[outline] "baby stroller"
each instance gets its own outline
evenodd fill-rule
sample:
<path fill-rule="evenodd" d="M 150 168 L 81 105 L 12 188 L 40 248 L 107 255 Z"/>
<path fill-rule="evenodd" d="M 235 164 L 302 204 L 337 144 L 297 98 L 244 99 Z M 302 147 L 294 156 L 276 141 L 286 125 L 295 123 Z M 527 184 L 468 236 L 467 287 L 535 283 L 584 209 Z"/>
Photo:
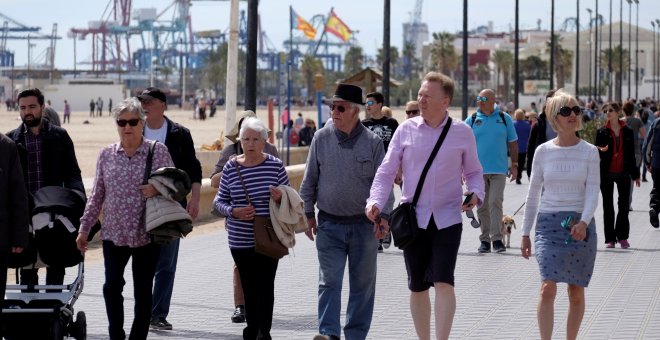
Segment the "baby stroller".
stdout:
<path fill-rule="evenodd" d="M 16 269 L 16 285 L 7 285 L 2 311 L 3 323 L 2 335 L 7 339 L 62 339 L 66 336 L 71 336 L 77 340 L 86 339 L 86 318 L 84 312 L 78 311 L 74 318 L 74 305 L 82 292 L 84 284 L 84 260 L 75 243 L 80 219 L 85 203 L 84 194 L 66 188 L 50 186 L 42 188 L 33 195 L 32 228 L 27 248 L 20 254 L 11 254 L 8 266 Z M 72 283 L 59 285 L 19 284 L 19 268 L 36 268 L 43 265 L 63 268 L 77 266 L 77 275 Z"/>

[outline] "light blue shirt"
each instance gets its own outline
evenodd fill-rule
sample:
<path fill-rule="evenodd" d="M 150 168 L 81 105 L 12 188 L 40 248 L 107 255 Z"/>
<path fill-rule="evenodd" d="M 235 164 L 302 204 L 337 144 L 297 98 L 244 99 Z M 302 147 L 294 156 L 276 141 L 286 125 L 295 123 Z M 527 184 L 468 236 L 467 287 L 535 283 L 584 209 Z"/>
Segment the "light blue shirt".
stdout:
<path fill-rule="evenodd" d="M 474 124 L 472 124 L 472 116 L 468 117 L 465 122 L 469 126 L 471 126 L 476 140 L 478 157 L 483 168 L 483 174 L 507 174 L 508 170 L 508 143 L 516 141 L 518 139 L 512 119 L 507 113 L 503 113 L 506 122 L 506 126 L 500 116 L 499 108 L 496 108 L 494 112 L 487 116 L 478 109 Z"/>

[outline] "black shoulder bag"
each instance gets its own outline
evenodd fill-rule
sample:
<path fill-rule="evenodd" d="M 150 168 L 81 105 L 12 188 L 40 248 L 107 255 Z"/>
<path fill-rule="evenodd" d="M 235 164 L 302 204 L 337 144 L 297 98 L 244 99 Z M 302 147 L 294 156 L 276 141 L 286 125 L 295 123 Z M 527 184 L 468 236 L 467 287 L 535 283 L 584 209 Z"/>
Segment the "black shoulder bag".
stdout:
<path fill-rule="evenodd" d="M 418 233 L 418 225 L 416 215 L 416 205 L 422 190 L 423 184 L 426 176 L 434 159 L 438 152 L 447 134 L 452 121 L 451 117 L 448 117 L 447 121 L 439 138 L 421 174 L 412 202 L 402 202 L 397 208 L 392 211 L 391 215 L 390 224 L 395 246 L 402 250 L 407 248 L 414 243 Z"/>

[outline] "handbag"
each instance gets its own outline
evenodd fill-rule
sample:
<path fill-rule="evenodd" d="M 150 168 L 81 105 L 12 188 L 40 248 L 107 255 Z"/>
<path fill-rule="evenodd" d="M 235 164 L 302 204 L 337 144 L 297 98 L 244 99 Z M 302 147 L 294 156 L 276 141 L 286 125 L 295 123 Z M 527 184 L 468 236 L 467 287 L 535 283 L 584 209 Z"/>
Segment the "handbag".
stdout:
<path fill-rule="evenodd" d="M 451 117 L 448 117 L 444 128 L 428 159 L 422 172 L 412 201 L 400 203 L 400 205 L 392 211 L 390 221 L 391 231 L 394 241 L 395 246 L 402 250 L 407 248 L 414 243 L 419 231 L 416 215 L 416 205 L 422 190 L 423 184 L 426 176 L 434 159 L 438 152 L 447 134 L 452 121 Z"/>
<path fill-rule="evenodd" d="M 283 245 L 277 236 L 273 227 L 271 219 L 269 217 L 255 216 L 253 226 L 255 245 L 255 252 L 275 259 L 279 259 L 288 254 L 288 248 Z M 248 204 L 252 204 L 239 169 L 239 165 L 237 162 L 235 168 L 238 174 L 240 182 L 245 193 Z"/>

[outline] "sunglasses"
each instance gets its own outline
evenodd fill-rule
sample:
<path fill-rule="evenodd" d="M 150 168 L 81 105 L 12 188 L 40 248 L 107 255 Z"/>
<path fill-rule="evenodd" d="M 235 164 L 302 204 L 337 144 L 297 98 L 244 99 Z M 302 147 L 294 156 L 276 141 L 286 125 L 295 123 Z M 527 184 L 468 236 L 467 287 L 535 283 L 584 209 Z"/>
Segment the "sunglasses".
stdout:
<path fill-rule="evenodd" d="M 486 102 L 488 101 L 488 98 L 484 96 L 477 96 L 476 99 L 477 101 Z"/>
<path fill-rule="evenodd" d="M 367 106 L 371 106 L 375 104 L 375 101 L 371 100 L 367 101 L 366 104 Z"/>
<path fill-rule="evenodd" d="M 471 226 L 474 228 L 480 228 L 480 222 L 476 219 L 472 210 L 469 210 L 465 211 L 467 217 L 471 219 Z"/>
<path fill-rule="evenodd" d="M 578 106 L 570 107 L 566 107 L 566 106 L 560 108 L 558 114 L 564 117 L 568 117 L 572 114 L 570 113 L 574 113 L 577 115 L 576 116 L 581 114 L 582 112 L 581 108 Z"/>
<path fill-rule="evenodd" d="M 132 119 L 128 120 L 120 119 L 122 120 L 117 120 L 116 122 L 119 127 L 125 127 L 127 124 L 133 127 L 137 126 L 140 121 L 140 119 Z"/>
<path fill-rule="evenodd" d="M 419 112 L 419 110 L 407 110 L 405 111 L 406 115 L 417 115 Z"/>
<path fill-rule="evenodd" d="M 338 112 L 343 113 L 346 111 L 346 107 L 340 105 L 336 105 L 332 104 L 330 107 L 331 111 L 334 111 L 336 108 Z"/>

